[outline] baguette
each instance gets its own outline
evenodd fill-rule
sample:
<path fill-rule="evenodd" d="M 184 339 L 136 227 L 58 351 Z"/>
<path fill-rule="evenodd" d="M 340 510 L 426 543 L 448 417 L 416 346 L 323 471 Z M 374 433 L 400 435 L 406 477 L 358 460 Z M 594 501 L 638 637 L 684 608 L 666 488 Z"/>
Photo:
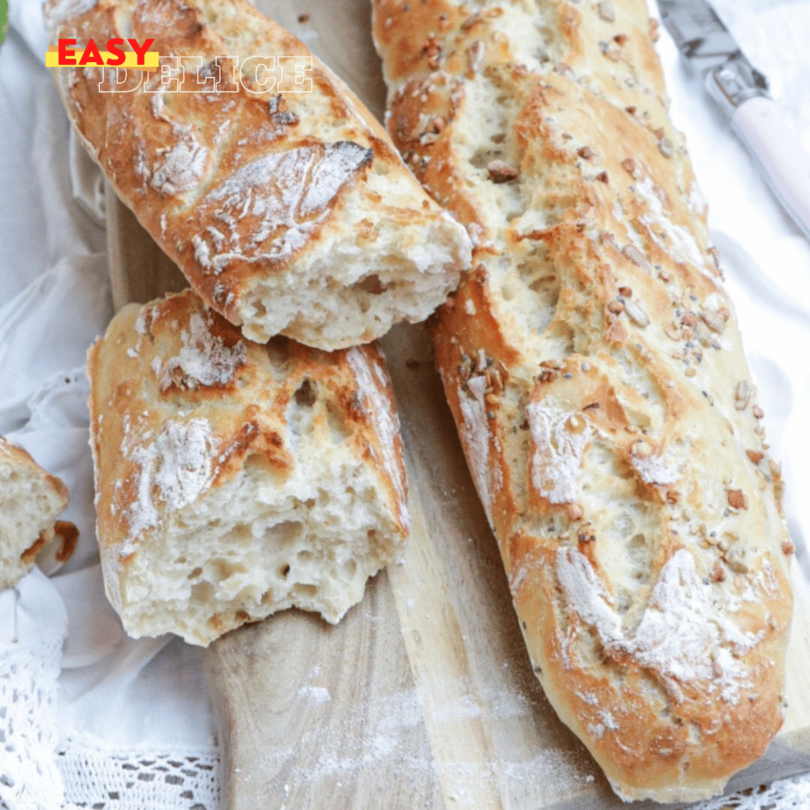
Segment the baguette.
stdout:
<path fill-rule="evenodd" d="M 192 644 L 205 646 L 226 631 L 292 606 L 318 612 L 334 624 L 363 596 L 366 579 L 401 554 L 408 531 L 407 487 L 393 396 L 380 353 L 372 345 L 326 354 L 278 337 L 265 346 L 246 341 L 235 326 L 207 307 L 192 291 L 142 305 L 131 304 L 121 311 L 89 353 L 91 441 L 95 465 L 99 546 L 107 596 L 133 637 L 176 633 Z"/>
<path fill-rule="evenodd" d="M 396 321 L 423 321 L 457 285 L 460 272 L 469 268 L 471 246 L 467 233 L 424 193 L 402 162 L 384 130 L 345 85 L 315 58 L 312 63 L 312 92 L 298 92 L 291 73 L 313 56 L 301 42 L 242 0 L 99 0 L 82 4 L 49 3 L 50 21 L 56 37 L 103 43 L 112 38 L 155 39 L 152 48 L 161 55 L 161 71 L 145 74 L 130 70 L 116 92 L 99 92 L 102 79 L 111 86 L 117 75 L 111 67 L 55 68 L 55 76 L 64 105 L 86 148 L 102 168 L 118 194 L 206 302 L 242 329 L 247 337 L 260 343 L 279 333 L 327 351 L 370 341 L 385 334 Z M 257 57 L 288 58 L 287 73 L 257 71 Z M 273 76 L 277 87 L 266 92 L 257 82 Z"/>
<path fill-rule="evenodd" d="M 30 570 L 40 553 L 54 541 L 60 544 L 55 553 L 58 562 L 62 562 L 69 557 L 78 538 L 78 532 L 73 524 L 55 519 L 67 507 L 69 496 L 68 489 L 60 479 L 47 473 L 25 450 L 0 436 L 0 592 L 12 587 Z"/>
<path fill-rule="evenodd" d="M 536 673 L 558 715 L 586 744 L 622 800 L 695 801 L 719 793 L 731 775 L 760 757 L 784 720 L 785 657 L 792 606 L 788 557 L 793 550 L 782 514 L 780 467 L 768 456 L 760 409 L 716 256 L 710 247 L 706 214 L 681 137 L 671 125 L 650 23 L 643 0 L 615 2 L 413 2 L 374 0 L 374 33 L 389 89 L 389 130 L 419 179 L 475 236 L 474 272 L 442 309 L 433 326 L 437 363 L 474 480 L 500 547 L 520 625 Z"/>

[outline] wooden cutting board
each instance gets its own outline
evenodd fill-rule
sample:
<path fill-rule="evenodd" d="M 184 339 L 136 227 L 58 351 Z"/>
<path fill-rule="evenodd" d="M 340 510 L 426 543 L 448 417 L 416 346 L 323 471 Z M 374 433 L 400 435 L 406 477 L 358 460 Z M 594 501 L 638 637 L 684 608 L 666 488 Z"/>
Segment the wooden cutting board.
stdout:
<path fill-rule="evenodd" d="M 409 477 L 413 530 L 403 561 L 369 582 L 365 598 L 336 628 L 301 611 L 288 611 L 226 635 L 204 652 L 205 667 L 221 726 L 220 740 L 224 747 L 223 776 L 228 810 L 299 810 L 457 808 L 476 810 L 599 810 L 622 807 L 584 747 L 556 718 L 530 668 L 496 545 L 470 479 L 433 360 L 429 338 L 423 326 L 399 326 L 383 340 L 402 421 Z M 383 114 L 384 88 L 370 36 L 370 0 L 257 0 L 257 6 L 298 35 L 358 93 L 378 117 Z M 797 601 L 789 661 L 789 713 L 783 730 L 765 758 L 732 780 L 731 789 L 742 789 L 810 769 L 810 588 L 797 567 L 793 572 Z M 108 233 L 115 308 L 185 287 L 186 281 L 108 189 Z M 663 806 L 639 802 L 638 808 Z"/>

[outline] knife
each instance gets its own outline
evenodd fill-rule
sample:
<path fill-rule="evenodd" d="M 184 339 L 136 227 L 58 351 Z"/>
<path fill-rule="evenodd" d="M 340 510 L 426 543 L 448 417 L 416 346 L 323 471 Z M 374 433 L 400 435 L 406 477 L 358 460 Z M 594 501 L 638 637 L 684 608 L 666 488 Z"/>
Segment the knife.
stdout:
<path fill-rule="evenodd" d="M 810 239 L 810 156 L 768 92 L 767 78 L 752 66 L 712 7 L 704 0 L 657 0 L 662 21 L 689 65 L 704 77 L 707 92 L 731 121 L 733 129 L 753 157 L 774 194 L 808 239 Z"/>

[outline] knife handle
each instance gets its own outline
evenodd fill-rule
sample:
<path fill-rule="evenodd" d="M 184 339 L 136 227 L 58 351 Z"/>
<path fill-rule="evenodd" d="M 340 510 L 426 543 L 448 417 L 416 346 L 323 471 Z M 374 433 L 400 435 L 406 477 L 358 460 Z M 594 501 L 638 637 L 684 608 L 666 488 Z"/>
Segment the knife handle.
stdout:
<path fill-rule="evenodd" d="M 808 239 L 810 239 L 810 156 L 774 101 L 767 97 L 756 97 L 745 102 L 735 110 L 732 119 L 734 130 L 757 162 L 772 191 Z"/>

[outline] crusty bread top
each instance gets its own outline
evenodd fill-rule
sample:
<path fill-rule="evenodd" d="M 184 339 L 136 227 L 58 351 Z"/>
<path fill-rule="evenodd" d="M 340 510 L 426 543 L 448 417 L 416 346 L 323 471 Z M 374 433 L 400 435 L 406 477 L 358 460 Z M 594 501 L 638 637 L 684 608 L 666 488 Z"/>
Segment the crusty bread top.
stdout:
<path fill-rule="evenodd" d="M 470 267 L 468 234 L 425 194 L 403 163 L 383 129 L 348 88 L 315 58 L 311 74 L 313 92 L 256 94 L 255 61 L 235 72 L 233 57 L 241 67 L 248 56 L 313 58 L 301 42 L 242 0 L 99 0 L 73 7 L 50 3 L 54 37 L 76 39 L 80 50 L 90 37 L 102 43 L 113 37 L 153 38 L 165 71 L 183 79 L 182 93 L 160 87 L 161 72 L 146 74 L 143 87 L 135 88 L 142 74 L 131 70 L 118 92 L 100 92 L 98 86 L 107 71 L 108 80 L 115 78 L 113 68 L 56 68 L 56 78 L 65 106 L 85 145 L 104 170 L 120 196 L 161 247 L 175 261 L 201 297 L 253 339 L 263 341 L 279 331 L 322 348 L 345 347 L 381 336 L 391 324 L 382 318 L 338 339 L 322 340 L 305 323 L 312 313 L 291 311 L 268 333 L 263 321 L 275 295 L 295 295 L 299 287 L 326 290 L 330 262 L 349 266 L 354 256 L 374 255 L 379 266 L 358 270 L 358 277 L 339 277 L 358 297 L 397 288 L 397 258 L 381 235 L 384 228 L 397 226 L 397 249 L 432 285 L 425 317 L 457 285 L 459 272 Z M 170 70 L 172 57 L 189 57 L 184 71 Z M 198 75 L 193 72 L 194 57 L 204 60 Z M 293 86 L 289 76 L 278 89 Z M 400 279 L 406 299 L 409 284 Z"/>
<path fill-rule="evenodd" d="M 718 792 L 730 775 L 760 756 L 782 723 L 785 652 L 792 606 L 786 560 L 792 549 L 781 512 L 780 467 L 768 456 L 762 419 L 735 320 L 709 240 L 704 208 L 681 137 L 669 122 L 661 74 L 644 2 L 409 2 L 377 0 L 374 30 L 389 83 L 389 130 L 420 180 L 476 235 L 478 269 L 441 311 L 434 331 L 437 360 L 477 487 L 498 537 L 519 619 L 536 672 L 557 712 L 587 745 L 622 798 L 691 801 Z"/>
<path fill-rule="evenodd" d="M 404 537 L 408 532 L 407 487 L 393 396 L 380 352 L 372 345 L 327 354 L 279 337 L 264 346 L 245 340 L 238 329 L 208 307 L 190 290 L 143 306 L 135 304 L 123 308 L 88 354 L 88 375 L 91 381 L 91 445 L 95 459 L 98 532 L 108 596 L 120 612 L 119 581 L 129 559 L 208 492 L 234 478 L 250 458 L 265 464 L 280 481 L 292 475 L 300 461 L 296 454 L 296 425 L 290 422 L 290 407 L 300 402 L 315 404 L 311 427 L 325 448 L 341 436 L 339 451 L 363 460 L 386 504 L 398 532 Z"/>

